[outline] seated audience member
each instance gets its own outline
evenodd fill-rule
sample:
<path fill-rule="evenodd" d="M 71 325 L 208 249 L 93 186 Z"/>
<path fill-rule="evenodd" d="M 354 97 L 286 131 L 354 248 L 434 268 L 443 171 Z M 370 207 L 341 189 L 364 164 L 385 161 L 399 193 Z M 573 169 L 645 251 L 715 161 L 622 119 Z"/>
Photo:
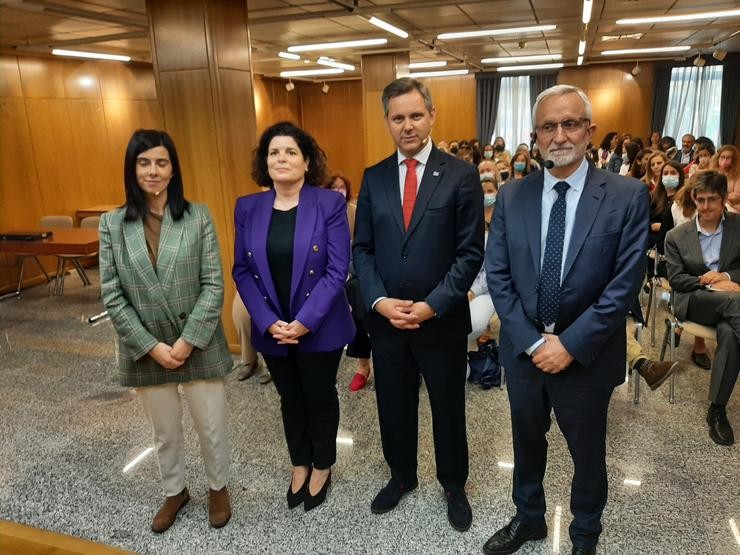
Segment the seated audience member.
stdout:
<path fill-rule="evenodd" d="M 325 187 L 341 194 L 345 199 L 347 206 L 347 215 L 351 237 L 353 237 L 356 211 L 356 200 L 352 194 L 352 186 L 350 181 L 347 177 L 337 174 L 330 177 Z"/>
<path fill-rule="evenodd" d="M 660 144 L 661 136 L 660 132 L 656 131 L 653 131 L 650 137 L 650 143 L 649 148 L 652 150 L 660 150 Z"/>
<path fill-rule="evenodd" d="M 651 188 L 650 193 L 651 204 L 650 207 L 650 228 L 648 238 L 648 249 L 653 248 L 657 242 L 664 217 L 666 212 L 670 212 L 670 208 L 665 188 L 662 182 L 662 170 L 665 164 L 658 169 L 654 170 L 655 185 Z"/>
<path fill-rule="evenodd" d="M 522 179 L 532 171 L 530 158 L 527 150 L 521 150 L 514 154 L 510 167 L 511 174 L 514 180 Z"/>
<path fill-rule="evenodd" d="M 740 212 L 740 160 L 738 160 L 738 149 L 733 145 L 723 145 L 717 151 L 713 159 L 712 168 L 717 170 L 727 178 L 728 197 L 726 205 L 727 210 L 736 213 Z"/>
<path fill-rule="evenodd" d="M 251 342 L 251 318 L 237 290 L 234 296 L 232 307 L 232 318 L 240 345 L 240 360 L 234 364 L 234 369 L 239 369 L 236 376 L 239 381 L 243 381 L 254 375 L 260 365 L 257 353 Z M 271 382 L 271 377 L 265 366 L 259 375 L 259 383 L 266 384 Z"/>
<path fill-rule="evenodd" d="M 503 159 L 496 162 L 496 170 L 498 179 L 499 187 L 504 184 L 508 182 L 514 180 L 510 171 L 510 164 Z"/>
<path fill-rule="evenodd" d="M 645 174 L 642 179 L 652 193 L 657 183 L 663 166 L 664 166 L 668 159 L 665 153 L 661 151 L 656 151 L 651 153 L 646 164 Z"/>
<path fill-rule="evenodd" d="M 624 149 L 623 142 L 620 142 L 617 146 L 615 150 L 604 169 L 613 173 L 619 173 L 620 168 L 621 168 L 626 157 L 624 153 Z"/>
<path fill-rule="evenodd" d="M 494 158 L 494 152 L 493 145 L 489 144 L 485 144 L 483 148 L 482 155 L 484 160 L 493 160 Z"/>
<path fill-rule="evenodd" d="M 694 147 L 696 140 L 692 134 L 688 133 L 682 136 L 682 148 L 676 152 L 672 159 L 679 163 L 683 167 L 684 167 L 691 163 L 694 155 Z"/>
<path fill-rule="evenodd" d="M 499 161 L 504 161 L 508 165 L 511 159 L 511 154 L 505 147 L 505 142 L 504 138 L 499 136 L 500 137 L 496 137 L 493 143 L 494 155 L 494 160 Z"/>
<path fill-rule="evenodd" d="M 448 153 L 450 152 L 448 143 L 444 141 L 439 141 L 436 145 L 438 149 L 439 150 L 443 152 Z"/>
<path fill-rule="evenodd" d="M 449 153 L 454 156 L 456 156 L 458 152 L 459 148 L 459 142 L 454 140 L 449 143 Z"/>
<path fill-rule="evenodd" d="M 472 330 L 468 337 L 469 345 L 483 335 L 487 337 L 488 324 L 495 312 L 492 300 L 488 292 L 485 268 L 485 264 L 483 264 L 468 292 L 468 297 Z M 496 195 L 498 190 L 494 179 L 486 177 L 481 183 L 484 195 L 484 210 L 485 232 L 484 245 L 488 238 L 488 233 L 495 206 Z"/>
<path fill-rule="evenodd" d="M 645 177 L 647 162 L 653 151 L 649 149 L 641 149 L 636 155 L 628 173 L 629 176 L 642 180 Z"/>
<path fill-rule="evenodd" d="M 650 359 L 643 353 L 641 344 L 636 339 L 633 332 L 628 327 L 627 332 L 627 361 L 630 369 L 639 373 L 645 380 L 651 390 L 655 390 L 662 385 L 669 376 L 678 368 L 679 361 L 657 361 Z"/>
<path fill-rule="evenodd" d="M 618 171 L 619 174 L 624 176 L 629 175 L 630 170 L 632 167 L 639 151 L 640 151 L 640 147 L 638 143 L 631 140 L 623 149 L 623 157 L 622 164 Z"/>
<path fill-rule="evenodd" d="M 674 226 L 673 214 L 672 207 L 676 193 L 684 188 L 685 176 L 683 170 L 678 162 L 674 160 L 669 160 L 663 167 L 659 179 L 659 184 L 656 190 L 661 187 L 665 193 L 667 209 L 663 211 L 663 218 L 658 229 L 658 237 L 657 244 L 658 252 L 662 254 L 665 252 L 663 248 L 665 236 Z"/>
<path fill-rule="evenodd" d="M 603 169 L 607 169 L 608 163 L 615 150 L 620 141 L 620 137 L 616 131 L 612 131 L 607 133 L 603 139 L 599 148 L 596 160 L 594 160 L 596 167 Z"/>
<path fill-rule="evenodd" d="M 684 169 L 685 174 L 689 177 L 693 176 L 697 171 L 710 169 L 712 157 L 714 153 L 713 149 L 710 151 L 709 147 L 705 146 L 700 146 L 697 150 L 694 158 L 691 163 L 687 165 Z"/>
<path fill-rule="evenodd" d="M 471 164 L 475 164 L 474 153 L 472 149 L 468 146 L 461 146 L 458 151 L 456 156 L 460 159 Z"/>
<path fill-rule="evenodd" d="M 541 169 L 544 163 L 544 159 L 541 155 L 538 145 L 535 144 L 531 149 L 530 154 L 532 161 L 537 163 L 538 169 Z"/>
<path fill-rule="evenodd" d="M 675 153 L 676 146 L 676 142 L 674 138 L 670 136 L 663 136 L 660 141 L 659 150 L 665 153 L 671 158 Z"/>
<path fill-rule="evenodd" d="M 692 189 L 693 199 L 697 207 L 697 218 L 673 229 L 668 234 L 665 241 L 668 276 L 674 295 L 674 311 L 678 320 L 689 320 L 716 328 L 717 344 L 712 370 L 709 395 L 710 405 L 707 416 L 710 437 L 718 445 L 733 445 L 734 435 L 726 414 L 726 407 L 735 385 L 740 367 L 740 215 L 724 212 L 724 205 L 727 200 L 727 177 L 715 171 L 698 173 Z"/>
<path fill-rule="evenodd" d="M 480 143 L 478 139 L 476 138 L 472 138 L 469 143 L 472 149 L 478 151 L 480 154 L 481 150 Z"/>
<path fill-rule="evenodd" d="M 695 173 L 695 177 L 688 179 L 688 183 L 684 186 L 680 185 L 674 195 L 670 210 L 671 211 L 672 227 L 676 227 L 690 221 L 695 217 L 696 211 L 696 206 L 693 201 L 691 192 L 693 184 L 699 175 Z M 695 337 L 691 358 L 696 365 L 708 371 L 711 367 L 711 360 L 708 354 L 705 340 L 700 337 Z M 677 346 L 683 331 L 679 328 L 676 331 L 675 343 Z M 661 245 L 661 253 L 664 253 L 664 239 Z M 663 234 L 663 239 L 670 229 L 666 229 Z"/>

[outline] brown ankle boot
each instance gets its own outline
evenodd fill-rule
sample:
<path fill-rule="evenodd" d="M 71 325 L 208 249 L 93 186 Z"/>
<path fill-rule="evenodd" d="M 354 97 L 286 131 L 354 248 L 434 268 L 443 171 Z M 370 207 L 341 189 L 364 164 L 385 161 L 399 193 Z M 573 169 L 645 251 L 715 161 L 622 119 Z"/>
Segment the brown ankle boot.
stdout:
<path fill-rule="evenodd" d="M 652 391 L 656 389 L 678 368 L 678 361 L 656 361 L 645 358 L 642 358 L 635 364 L 635 368 L 642 377 L 643 377 Z"/>
<path fill-rule="evenodd" d="M 187 487 L 182 492 L 174 496 L 166 497 L 165 501 L 154 517 L 151 526 L 152 531 L 156 533 L 162 533 L 169 529 L 175 521 L 178 513 L 188 502 L 190 498 Z"/>
<path fill-rule="evenodd" d="M 231 517 L 231 508 L 228 491 L 225 485 L 224 487 L 217 491 L 209 488 L 209 503 L 208 507 L 209 513 L 209 521 L 212 527 L 216 528 L 220 528 L 226 525 L 229 521 Z"/>

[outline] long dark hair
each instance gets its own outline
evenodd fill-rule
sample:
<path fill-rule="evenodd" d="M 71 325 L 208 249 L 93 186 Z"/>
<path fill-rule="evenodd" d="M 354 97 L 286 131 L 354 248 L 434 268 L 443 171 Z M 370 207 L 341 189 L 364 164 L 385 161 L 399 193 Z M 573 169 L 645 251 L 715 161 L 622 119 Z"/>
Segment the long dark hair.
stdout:
<path fill-rule="evenodd" d="M 180 220 L 190 207 L 190 203 L 185 199 L 181 172 L 178 155 L 173 140 L 165 131 L 145 129 L 139 129 L 134 132 L 127 146 L 124 163 L 124 179 L 126 199 L 125 206 L 126 210 L 125 221 L 141 221 L 148 210 L 145 195 L 138 183 L 136 175 L 136 163 L 138 155 L 148 150 L 161 146 L 167 149 L 172 167 L 173 172 L 167 188 L 167 204 L 173 220 Z"/>
<path fill-rule="evenodd" d="M 273 188 L 273 181 L 269 174 L 267 163 L 267 157 L 270 143 L 274 137 L 284 136 L 293 138 L 298 146 L 304 159 L 309 162 L 305 178 L 305 184 L 316 186 L 320 187 L 326 180 L 327 169 L 326 156 L 324 152 L 313 137 L 305 131 L 287 120 L 275 124 L 264 131 L 259 140 L 258 146 L 253 152 L 252 177 L 257 184 L 264 187 Z"/>
<path fill-rule="evenodd" d="M 618 135 L 617 131 L 613 131 L 607 133 L 601 143 L 601 144 L 599 148 L 606 151 L 609 151 L 611 147 L 611 142 L 614 137 Z"/>

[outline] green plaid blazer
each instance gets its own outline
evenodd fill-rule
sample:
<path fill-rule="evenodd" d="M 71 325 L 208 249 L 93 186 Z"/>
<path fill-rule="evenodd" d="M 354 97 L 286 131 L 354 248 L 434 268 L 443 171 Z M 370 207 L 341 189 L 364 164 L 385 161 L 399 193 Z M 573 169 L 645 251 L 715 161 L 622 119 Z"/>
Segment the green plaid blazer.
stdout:
<path fill-rule="evenodd" d="M 180 221 L 174 221 L 167 209 L 162 223 L 156 270 L 152 265 L 148 254 L 142 221 L 128 222 L 124 220 L 125 208 L 102 215 L 99 228 L 101 292 L 104 303 L 119 337 L 119 376 L 122 386 L 136 387 L 222 377 L 230 371 L 232 363 L 221 321 L 224 292 L 222 271 L 218 243 L 208 209 L 205 205 L 193 204 Z M 180 336 L 194 346 L 191 356 L 180 368 L 167 371 L 146 354 L 160 341 L 172 345 Z"/>

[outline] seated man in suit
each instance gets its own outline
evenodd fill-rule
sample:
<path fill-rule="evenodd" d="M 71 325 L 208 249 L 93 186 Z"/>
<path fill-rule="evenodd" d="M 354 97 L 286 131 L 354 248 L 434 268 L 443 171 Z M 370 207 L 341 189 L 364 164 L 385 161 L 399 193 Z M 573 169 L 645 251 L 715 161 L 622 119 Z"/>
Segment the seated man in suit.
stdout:
<path fill-rule="evenodd" d="M 687 319 L 701 324 L 716 327 L 718 344 L 712 369 L 709 397 L 711 403 L 707 417 L 710 436 L 715 443 L 722 445 L 732 445 L 734 441 L 733 431 L 727 419 L 725 408 L 734 387 L 740 367 L 740 214 L 725 213 L 724 208 L 728 195 L 726 177 L 714 170 L 700 173 L 692 192 L 693 199 L 697 206 L 697 217 L 671 230 L 666 237 L 665 246 L 668 278 L 674 293 L 674 313 L 679 320 Z"/>

